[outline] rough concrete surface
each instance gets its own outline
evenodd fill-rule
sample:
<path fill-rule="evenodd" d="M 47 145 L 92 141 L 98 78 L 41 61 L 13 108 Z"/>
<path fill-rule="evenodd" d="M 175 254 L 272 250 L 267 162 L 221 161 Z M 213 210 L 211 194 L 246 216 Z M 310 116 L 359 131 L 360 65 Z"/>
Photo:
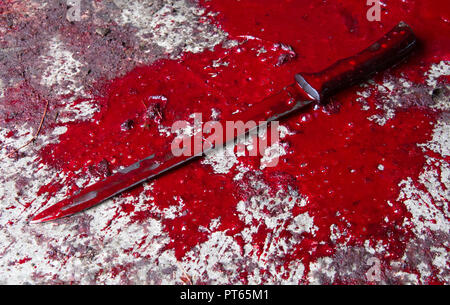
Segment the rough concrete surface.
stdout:
<path fill-rule="evenodd" d="M 62 175 L 55 169 L 36 162 L 36 154 L 42 147 L 58 140 L 58 136 L 66 132 L 66 127 L 49 128 L 49 120 L 56 119 L 69 123 L 89 120 L 98 109 L 90 100 L 100 87 L 94 85 L 125 74 L 137 66 L 148 64 L 162 58 L 176 59 L 184 52 L 199 52 L 227 41 L 227 33 L 210 22 L 202 7 L 190 0 L 140 0 L 82 1 L 81 22 L 67 22 L 67 1 L 7 0 L 0 3 L 0 78 L 0 161 L 0 283 L 13 284 L 41 283 L 46 284 L 72 283 L 79 284 L 174 284 L 198 283 L 232 284 L 241 282 L 239 272 L 245 266 L 249 283 L 332 283 L 337 281 L 364 282 L 367 265 L 363 268 L 358 264 L 367 261 L 377 253 L 383 253 L 383 245 L 352 247 L 343 245 L 333 256 L 320 258 L 306 267 L 301 261 L 294 261 L 287 268 L 280 260 L 292 247 L 291 242 L 276 235 L 271 237 L 262 255 L 247 256 L 237 241 L 225 232 L 213 230 L 220 220 L 212 220 L 208 240 L 189 250 L 182 260 L 177 260 L 174 251 L 165 248 L 170 238 L 159 220 L 155 218 L 142 223 L 127 225 L 126 216 L 117 218 L 115 204 L 119 201 L 127 201 L 126 197 L 117 198 L 62 222 L 31 226 L 28 222 L 30 216 L 40 210 L 44 197 L 36 195 L 42 185 L 50 183 L 55 176 Z M 432 141 L 419 144 L 432 150 L 445 159 L 429 157 L 420 177 L 424 188 L 419 190 L 407 176 L 402 182 L 399 197 L 412 216 L 410 220 L 415 235 L 408 244 L 402 259 L 391 263 L 382 278 L 383 283 L 422 283 L 431 273 L 431 268 L 437 268 L 439 281 L 449 283 L 449 230 L 448 211 L 450 166 L 446 161 L 450 153 L 450 117 L 448 112 L 448 87 L 433 93 L 433 106 L 445 110 L 435 127 Z M 236 208 L 243 223 L 265 222 L 267 227 L 274 229 L 290 224 L 287 229 L 294 234 L 315 231 L 314 219 L 306 213 L 288 221 L 294 203 L 306 204 L 305 198 L 294 190 L 287 194 L 281 192 L 273 196 L 261 185 L 254 185 L 257 191 L 248 203 L 241 202 Z M 412 95 L 418 100 L 423 92 L 435 89 L 437 78 L 450 73 L 448 62 L 443 61 L 429 68 L 426 91 L 413 88 L 407 80 L 387 78 L 383 84 L 366 83 L 359 92 L 361 106 L 375 90 L 384 101 L 384 115 L 369 118 L 381 125 L 394 116 L 400 103 L 409 100 L 397 98 Z M 240 166 L 234 155 L 225 150 L 204 160 L 203 164 L 211 165 L 215 173 L 227 173 L 232 166 Z M 34 136 L 46 104 L 50 100 L 42 130 L 34 142 L 19 150 Z M 243 233 L 244 250 L 251 247 L 252 228 Z M 178 211 L 174 208 L 156 212 L 176 218 Z M 404 262 L 414 265 L 420 272 L 406 272 Z M 333 239 L 341 238 L 340 232 L 331 229 Z M 27 99 L 27 105 L 16 103 L 17 99 Z M 50 200 L 49 205 L 62 198 L 62 194 Z M 440 209 L 433 205 L 432 201 L 441 203 Z M 87 181 L 80 177 L 79 186 Z M 74 104 L 81 97 L 85 102 Z M 266 210 L 279 212 L 267 215 Z M 281 146 L 278 153 L 286 154 Z M 10 138 L 9 130 L 16 131 Z M 285 134 L 290 131 L 281 126 Z M 152 188 L 150 183 L 143 188 Z"/>

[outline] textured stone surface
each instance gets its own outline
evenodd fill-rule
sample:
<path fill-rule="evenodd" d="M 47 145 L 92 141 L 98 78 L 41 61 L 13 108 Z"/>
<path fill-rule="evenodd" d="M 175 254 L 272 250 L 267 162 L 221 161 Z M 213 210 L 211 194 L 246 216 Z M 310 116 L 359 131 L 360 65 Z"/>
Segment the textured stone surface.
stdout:
<path fill-rule="evenodd" d="M 221 219 L 212 219 L 209 227 L 198 228 L 207 232 L 207 240 L 189 249 L 181 260 L 177 258 L 173 250 L 167 248 L 171 238 L 160 220 L 156 216 L 141 223 L 129 223 L 130 216 L 115 207 L 128 201 L 134 203 L 133 195 L 113 199 L 93 209 L 59 222 L 31 226 L 28 219 L 45 205 L 63 198 L 65 186 L 51 199 L 38 190 L 64 174 L 40 162 L 37 155 L 41 148 L 56 141 L 70 126 L 50 127 L 52 120 L 65 123 L 88 121 L 99 111 L 97 104 L 90 102 L 94 95 L 101 94 L 99 83 L 124 75 L 137 66 L 148 64 L 162 58 L 178 58 L 185 52 L 201 52 L 220 44 L 235 44 L 224 31 L 210 21 L 211 14 L 197 3 L 186 0 L 145 0 L 82 1 L 82 21 L 69 23 L 65 18 L 67 10 L 66 1 L 5 0 L 0 5 L 0 283 L 161 284 L 211 283 L 215 284 L 256 283 L 325 283 L 344 282 L 367 283 L 368 260 L 372 257 L 387 255 L 383 245 L 348 246 L 343 242 L 332 255 L 322 257 L 305 266 L 303 260 L 292 260 L 287 267 L 282 259 L 293 250 L 296 239 L 285 238 L 281 233 L 286 230 L 298 238 L 304 232 L 314 234 L 316 230 L 313 217 L 307 213 L 292 217 L 292 207 L 307 205 L 307 199 L 295 190 L 286 190 L 271 194 L 265 184 L 257 178 L 251 188 L 254 193 L 247 202 L 239 202 L 235 209 L 245 227 L 238 240 L 226 232 L 217 230 Z M 450 167 L 447 160 L 450 155 L 450 117 L 448 113 L 448 85 L 438 81 L 440 77 L 450 74 L 449 61 L 437 60 L 424 75 L 426 82 L 420 86 L 402 78 L 388 76 L 379 83 L 369 81 L 358 91 L 360 107 L 367 107 L 366 100 L 375 95 L 381 102 L 382 114 L 367 118 L 381 125 L 395 116 L 398 109 L 413 103 L 443 110 L 434 128 L 432 141 L 417 144 L 435 152 L 435 157 L 429 156 L 419 178 L 422 189 L 408 176 L 401 182 L 398 197 L 412 216 L 404 226 L 412 226 L 413 236 L 408 242 L 402 258 L 383 266 L 382 283 L 428 283 L 431 275 L 435 274 L 434 280 L 449 284 L 449 208 Z M 212 167 L 212 174 L 228 173 L 233 166 L 238 169 L 237 180 L 248 171 L 236 158 L 233 152 L 225 150 L 207 158 L 202 163 Z M 252 237 L 258 230 L 257 223 L 264 223 L 273 233 L 267 236 L 262 253 L 251 252 L 253 245 Z M 157 205 L 152 212 L 168 219 L 179 217 L 183 210 L 181 203 L 162 210 Z M 30 140 L 37 129 L 48 99 L 50 101 L 44 124 L 36 142 L 16 151 Z M 148 183 L 137 197 L 141 199 L 135 209 L 145 209 L 146 191 L 151 190 L 152 184 Z M 330 227 L 332 241 L 345 239 L 341 232 Z M 92 178 L 82 177 L 75 182 L 81 186 Z M 287 127 L 281 126 L 283 133 L 289 134 Z M 280 154 L 286 154 L 285 148 L 280 147 Z"/>

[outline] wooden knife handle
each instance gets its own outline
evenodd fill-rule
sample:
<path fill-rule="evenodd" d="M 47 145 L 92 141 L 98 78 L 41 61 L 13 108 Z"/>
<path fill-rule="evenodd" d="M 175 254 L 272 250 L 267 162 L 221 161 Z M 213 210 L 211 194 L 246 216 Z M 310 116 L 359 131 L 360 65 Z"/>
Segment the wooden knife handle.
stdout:
<path fill-rule="evenodd" d="M 315 100 L 325 104 L 329 98 L 339 90 L 349 87 L 366 79 L 375 73 L 381 71 L 398 63 L 404 59 L 413 51 L 417 44 L 417 40 L 411 28 L 405 22 L 401 22 L 378 41 L 358 54 L 354 56 L 344 59 L 338 61 L 325 70 L 315 73 L 300 73 L 295 76 L 299 90 Z"/>

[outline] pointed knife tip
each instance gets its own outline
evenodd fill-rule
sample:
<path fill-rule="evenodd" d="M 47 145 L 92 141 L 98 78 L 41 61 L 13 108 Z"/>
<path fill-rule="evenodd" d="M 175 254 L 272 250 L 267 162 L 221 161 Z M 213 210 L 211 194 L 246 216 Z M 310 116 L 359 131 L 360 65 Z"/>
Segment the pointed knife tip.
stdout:
<path fill-rule="evenodd" d="M 56 218 L 52 215 L 46 215 L 48 216 L 43 215 L 43 212 L 40 213 L 34 216 L 33 217 L 29 222 L 31 224 L 35 224 L 47 222 Z"/>
<path fill-rule="evenodd" d="M 31 224 L 36 224 L 45 222 L 46 221 L 40 218 L 34 217 L 28 222 Z"/>
<path fill-rule="evenodd" d="M 41 220 L 33 218 L 33 220 L 32 218 L 29 222 L 29 224 L 37 224 L 43 222 Z"/>

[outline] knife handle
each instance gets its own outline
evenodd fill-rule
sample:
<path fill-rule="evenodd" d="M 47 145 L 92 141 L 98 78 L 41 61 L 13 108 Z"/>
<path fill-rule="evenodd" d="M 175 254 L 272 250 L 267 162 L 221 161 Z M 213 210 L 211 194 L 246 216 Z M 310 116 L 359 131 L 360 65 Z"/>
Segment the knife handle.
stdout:
<path fill-rule="evenodd" d="M 394 65 L 400 62 L 404 59 L 413 51 L 417 44 L 417 40 L 411 28 L 405 22 L 401 22 L 379 40 L 366 49 L 354 56 L 340 60 L 324 70 L 316 73 L 301 73 L 296 75 L 297 89 L 311 98 L 322 103 L 326 103 L 332 95 L 345 88 L 349 87 L 358 83 L 374 74 Z"/>

